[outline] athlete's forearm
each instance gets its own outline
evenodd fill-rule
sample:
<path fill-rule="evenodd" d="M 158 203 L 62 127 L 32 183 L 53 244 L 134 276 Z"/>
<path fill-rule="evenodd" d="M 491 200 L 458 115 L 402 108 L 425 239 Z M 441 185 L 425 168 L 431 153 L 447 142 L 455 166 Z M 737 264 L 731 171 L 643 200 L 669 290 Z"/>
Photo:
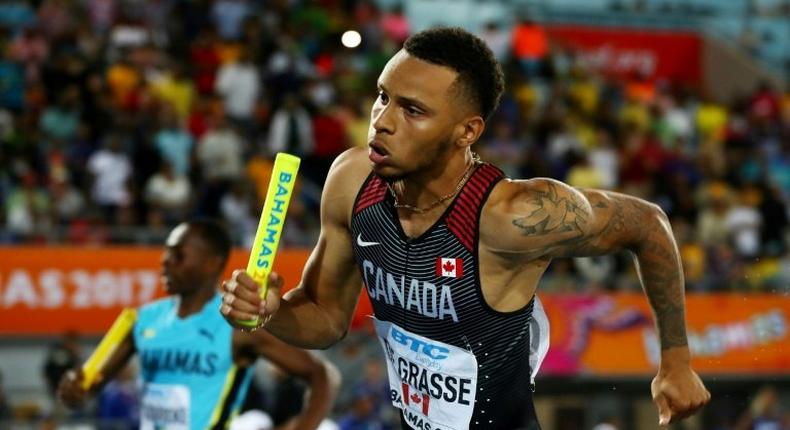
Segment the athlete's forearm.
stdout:
<path fill-rule="evenodd" d="M 331 411 L 338 390 L 340 385 L 340 375 L 338 371 L 331 363 L 323 361 L 319 361 L 318 366 L 308 379 L 309 389 L 306 395 L 305 406 L 302 413 L 298 419 L 298 423 L 294 428 L 303 429 L 316 429 L 324 419 Z"/>
<path fill-rule="evenodd" d="M 662 211 L 654 211 L 650 216 L 639 222 L 645 230 L 644 238 L 633 249 L 636 258 L 637 268 L 644 290 L 654 313 L 662 350 L 677 347 L 687 347 L 685 312 L 684 284 L 681 260 L 669 223 Z"/>
<path fill-rule="evenodd" d="M 279 309 L 266 326 L 267 330 L 287 343 L 306 349 L 326 349 L 340 340 L 345 336 L 349 322 L 345 317 L 322 307 L 311 299 L 301 286 L 290 291 L 283 296 Z"/>

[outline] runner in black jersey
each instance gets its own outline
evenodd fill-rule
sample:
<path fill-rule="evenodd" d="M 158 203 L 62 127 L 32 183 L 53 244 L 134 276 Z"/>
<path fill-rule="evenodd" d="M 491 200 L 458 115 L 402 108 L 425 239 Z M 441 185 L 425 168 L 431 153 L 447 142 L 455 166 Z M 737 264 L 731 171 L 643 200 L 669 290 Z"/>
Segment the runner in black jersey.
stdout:
<path fill-rule="evenodd" d="M 347 331 L 362 285 L 373 302 L 376 327 L 387 363 L 393 404 L 401 409 L 404 428 L 433 429 L 493 429 L 538 428 L 529 387 L 535 360 L 530 354 L 530 325 L 536 306 L 535 289 L 552 258 L 600 255 L 626 250 L 633 252 L 647 297 L 655 314 L 662 348 L 659 369 L 651 387 L 662 425 L 691 415 L 709 400 L 709 394 L 690 364 L 685 325 L 683 277 L 679 256 L 666 215 L 655 205 L 633 197 L 601 190 L 580 190 L 550 179 L 511 180 L 495 167 L 478 161 L 470 149 L 484 131 L 486 120 L 496 108 L 503 89 L 502 72 L 484 42 L 463 30 L 442 28 L 414 34 L 384 68 L 378 80 L 379 97 L 372 108 L 368 151 L 358 148 L 347 151 L 334 162 L 323 191 L 321 210 L 321 234 L 297 288 L 280 297 L 281 277 L 271 274 L 269 294 L 262 303 L 257 294 L 259 286 L 241 270 L 223 284 L 226 298 L 221 310 L 229 321 L 260 316 L 268 331 L 288 342 L 304 348 L 325 348 L 340 340 Z"/>

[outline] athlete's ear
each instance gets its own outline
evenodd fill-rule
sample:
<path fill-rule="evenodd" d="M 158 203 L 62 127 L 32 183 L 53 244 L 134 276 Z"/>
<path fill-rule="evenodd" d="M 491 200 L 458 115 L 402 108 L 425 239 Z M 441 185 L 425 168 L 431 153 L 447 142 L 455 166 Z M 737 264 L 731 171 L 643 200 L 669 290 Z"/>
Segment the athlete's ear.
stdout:
<path fill-rule="evenodd" d="M 456 140 L 456 145 L 465 148 L 470 146 L 479 139 L 485 129 L 485 121 L 478 115 L 466 117 L 458 126 L 459 137 Z"/>

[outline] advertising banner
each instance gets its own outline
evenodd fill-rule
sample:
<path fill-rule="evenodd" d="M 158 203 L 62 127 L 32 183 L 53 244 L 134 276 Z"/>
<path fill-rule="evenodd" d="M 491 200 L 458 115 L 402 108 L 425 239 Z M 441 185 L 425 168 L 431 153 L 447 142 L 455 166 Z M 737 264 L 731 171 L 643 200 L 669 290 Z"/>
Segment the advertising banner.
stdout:
<path fill-rule="evenodd" d="M 582 26 L 551 25 L 546 28 L 549 37 L 555 46 L 572 49 L 594 71 L 615 77 L 630 77 L 640 75 L 652 80 L 659 78 L 668 78 L 692 84 L 700 84 L 702 77 L 702 44 L 699 36 L 691 33 L 667 31 L 624 29 Z"/>
<path fill-rule="evenodd" d="M 649 305 L 642 293 L 608 295 L 541 295 L 551 326 L 551 346 L 540 372 L 545 375 L 639 376 L 655 373 L 660 355 L 660 347 Z M 790 337 L 787 332 L 790 315 L 790 298 L 782 295 L 690 294 L 686 300 L 689 345 L 693 356 L 692 364 L 697 372 L 711 374 L 734 373 L 765 374 L 790 373 Z"/>
<path fill-rule="evenodd" d="M 161 248 L 133 247 L 72 248 L 68 247 L 2 247 L 0 251 L 0 336 L 56 335 L 68 330 L 74 330 L 86 335 L 102 335 L 124 307 L 137 307 L 164 295 L 160 278 Z M 286 281 L 286 290 L 294 287 L 300 277 L 309 253 L 304 250 L 280 250 L 275 263 L 275 270 L 283 275 Z M 249 250 L 233 250 L 223 279 L 230 277 L 233 269 L 246 267 Z M 370 314 L 370 308 L 366 298 L 359 310 Z"/>
<path fill-rule="evenodd" d="M 0 336 L 52 336 L 73 329 L 85 335 L 102 335 L 124 307 L 137 307 L 164 295 L 160 279 L 161 248 L 129 247 L 88 248 L 76 247 L 0 247 Z M 642 294 L 553 295 L 542 293 L 541 297 L 551 325 L 551 346 L 540 373 L 544 375 L 641 376 L 654 373 L 661 352 L 649 305 Z M 711 294 L 689 294 L 686 300 L 689 341 L 695 369 L 704 374 L 742 373 L 755 374 L 790 374 L 790 297 L 780 294 Z M 294 287 L 299 280 L 309 251 L 287 249 L 279 252 L 274 267 L 286 280 L 286 290 Z M 364 290 L 360 284 L 360 299 L 351 328 L 365 327 L 371 331 L 371 305 Z M 233 250 L 224 278 L 230 277 L 232 269 L 246 267 L 248 250 Z"/>

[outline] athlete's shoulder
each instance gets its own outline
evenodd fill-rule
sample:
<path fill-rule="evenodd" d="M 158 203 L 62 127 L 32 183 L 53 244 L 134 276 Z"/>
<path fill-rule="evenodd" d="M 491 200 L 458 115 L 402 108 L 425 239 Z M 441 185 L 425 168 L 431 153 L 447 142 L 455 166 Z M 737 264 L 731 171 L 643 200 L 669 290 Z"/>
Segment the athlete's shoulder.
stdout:
<path fill-rule="evenodd" d="M 580 201 L 584 200 L 579 192 L 565 183 L 549 178 L 538 177 L 529 179 L 504 179 L 497 184 L 492 191 L 483 209 L 481 228 L 481 240 L 495 248 L 499 248 L 511 239 L 515 239 L 521 231 L 514 228 L 514 221 L 526 217 L 538 217 L 537 223 L 555 223 L 568 207 L 581 205 Z M 524 247 L 519 244 L 518 248 Z"/>
<path fill-rule="evenodd" d="M 175 306 L 175 297 L 168 296 L 147 303 L 141 306 L 138 310 L 138 315 L 149 314 L 155 314 L 167 311 L 171 309 Z"/>
<path fill-rule="evenodd" d="M 335 159 L 330 169 L 327 183 L 336 176 L 345 181 L 357 181 L 361 184 L 370 173 L 372 169 L 371 163 L 368 157 L 368 152 L 365 148 L 359 147 L 354 147 L 343 152 Z"/>
<path fill-rule="evenodd" d="M 487 209 L 494 213 L 506 213 L 511 211 L 514 205 L 518 206 L 525 201 L 540 195 L 557 195 L 562 196 L 572 191 L 572 187 L 560 181 L 554 179 L 542 177 L 527 179 L 514 179 L 506 178 L 498 183 L 492 191 L 487 203 Z"/>
<path fill-rule="evenodd" d="M 166 318 L 167 315 L 173 313 L 176 306 L 176 299 L 170 295 L 147 303 L 141 306 L 137 310 L 137 314 L 134 331 L 136 335 L 142 334 L 142 330 L 145 328 L 149 328 Z"/>
<path fill-rule="evenodd" d="M 363 148 L 352 148 L 339 155 L 332 164 L 324 186 L 324 193 L 322 198 L 325 204 L 329 200 L 335 203 L 340 203 L 341 207 L 351 207 L 360 188 L 370 174 L 372 167 L 368 158 L 367 151 Z"/>

